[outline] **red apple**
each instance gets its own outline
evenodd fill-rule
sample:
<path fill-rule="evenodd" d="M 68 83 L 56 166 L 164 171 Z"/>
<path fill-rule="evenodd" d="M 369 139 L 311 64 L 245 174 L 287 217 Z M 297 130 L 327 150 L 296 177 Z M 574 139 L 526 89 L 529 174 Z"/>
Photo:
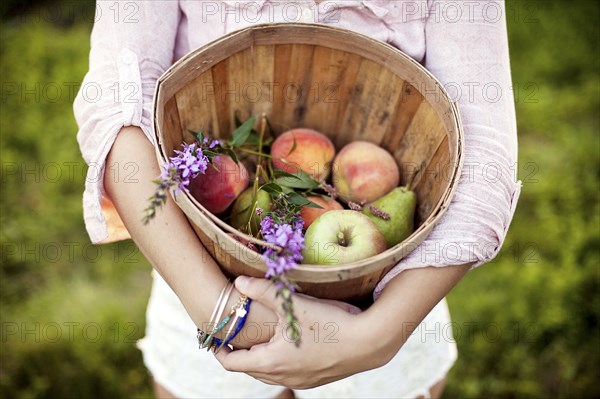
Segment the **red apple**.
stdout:
<path fill-rule="evenodd" d="M 289 173 L 296 173 L 300 170 L 310 175 L 314 178 L 320 181 L 326 179 L 329 175 L 331 168 L 331 163 L 335 155 L 335 147 L 328 137 L 321 133 L 311 129 L 301 128 L 296 128 L 283 133 L 274 141 L 271 147 L 271 155 L 273 158 L 273 168 L 285 171 Z M 297 146 L 294 149 L 294 140 Z"/>
<path fill-rule="evenodd" d="M 399 185 L 400 175 L 398 166 L 391 154 L 384 149 L 372 143 L 363 141 L 355 141 L 343 147 L 334 160 L 333 171 L 333 183 L 338 193 L 342 199 L 359 203 L 363 201 L 371 202 L 383 196 Z"/>
<path fill-rule="evenodd" d="M 300 215 L 304 222 L 304 227 L 308 228 L 313 222 L 316 219 L 321 215 L 329 211 L 334 210 L 340 210 L 344 209 L 342 205 L 336 201 L 329 197 L 319 196 L 310 196 L 306 198 L 323 208 L 317 208 L 306 206 L 302 207 Z"/>
<path fill-rule="evenodd" d="M 208 165 L 205 174 L 201 174 L 191 181 L 189 188 L 191 195 L 203 205 L 207 210 L 216 215 L 223 214 L 238 196 L 248 186 L 249 176 L 247 171 L 242 163 L 236 164 L 231 157 L 224 155 L 220 155 L 213 158 L 212 165 Z"/>

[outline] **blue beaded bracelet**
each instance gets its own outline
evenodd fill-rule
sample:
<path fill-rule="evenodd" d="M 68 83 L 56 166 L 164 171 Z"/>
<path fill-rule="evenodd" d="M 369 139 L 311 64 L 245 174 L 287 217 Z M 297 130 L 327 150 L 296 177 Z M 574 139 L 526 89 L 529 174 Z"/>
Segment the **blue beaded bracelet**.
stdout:
<path fill-rule="evenodd" d="M 217 347 L 228 345 L 238 334 L 244 326 L 249 312 L 249 308 L 252 301 L 249 297 L 244 309 L 246 312 L 244 316 L 240 318 L 237 324 L 234 332 L 233 335 L 226 339 L 224 345 L 222 345 L 222 341 L 221 340 L 217 338 L 213 338 L 213 342 L 215 343 Z"/>
<path fill-rule="evenodd" d="M 230 321 L 231 316 L 229 315 L 228 314 L 225 318 L 210 334 L 205 337 L 201 345 L 201 347 L 209 347 L 211 346 L 211 342 L 217 342 L 218 339 L 213 336 L 220 331 L 221 331 L 226 324 Z"/>

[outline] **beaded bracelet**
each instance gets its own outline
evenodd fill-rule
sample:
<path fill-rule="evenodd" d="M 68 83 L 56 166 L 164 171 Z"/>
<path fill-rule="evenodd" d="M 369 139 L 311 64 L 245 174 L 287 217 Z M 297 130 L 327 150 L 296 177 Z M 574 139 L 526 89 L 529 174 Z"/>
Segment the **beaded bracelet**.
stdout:
<path fill-rule="evenodd" d="M 249 297 L 245 303 L 244 307 L 236 310 L 236 318 L 240 319 L 236 322 L 232 323 L 232 327 L 228 330 L 225 337 L 222 341 L 217 338 L 214 338 L 214 342 L 217 346 L 215 353 L 216 354 L 220 351 L 223 346 L 227 345 L 237 336 L 244 326 L 249 312 L 249 308 L 252 301 Z M 233 325 L 235 325 L 235 330 L 232 335 Z"/>
<path fill-rule="evenodd" d="M 217 338 L 213 337 L 231 320 L 231 317 L 235 315 L 234 323 L 240 313 L 240 311 L 244 311 L 244 307 L 248 299 L 246 295 L 241 295 L 236 304 L 232 307 L 230 312 L 223 320 L 204 340 L 200 346 L 200 349 L 207 348 L 207 351 L 210 350 L 213 345 L 213 341 Z M 219 313 L 219 317 L 215 320 L 219 320 L 221 316 Z M 226 306 L 226 302 L 223 305 L 224 308 Z"/>

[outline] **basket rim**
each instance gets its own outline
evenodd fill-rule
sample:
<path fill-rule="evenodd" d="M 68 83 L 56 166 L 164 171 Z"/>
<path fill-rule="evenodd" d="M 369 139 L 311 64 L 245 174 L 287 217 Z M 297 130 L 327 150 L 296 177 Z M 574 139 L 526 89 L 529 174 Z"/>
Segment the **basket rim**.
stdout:
<path fill-rule="evenodd" d="M 420 63 L 399 49 L 390 44 L 351 30 L 322 24 L 308 23 L 263 23 L 253 25 L 230 32 L 188 53 L 179 59 L 161 75 L 157 81 L 154 93 L 152 108 L 152 125 L 154 129 L 155 147 L 158 162 L 161 168 L 169 157 L 163 151 L 160 129 L 157 119 L 158 106 L 162 85 L 172 74 L 201 53 L 233 38 L 250 33 L 254 37 L 254 33 L 259 31 L 295 29 L 305 29 L 309 31 L 319 30 L 351 35 L 371 43 L 374 48 L 378 47 L 392 53 L 408 62 L 431 81 L 450 107 L 452 126 L 456 132 L 456 143 L 452 156 L 456 161 L 449 180 L 449 184 L 432 212 L 412 234 L 400 243 L 379 254 L 359 261 L 337 265 L 298 264 L 290 273 L 291 279 L 301 275 L 303 281 L 310 282 L 310 273 L 320 274 L 313 281 L 317 282 L 336 281 L 343 279 L 341 274 L 360 269 L 362 273 L 352 276 L 357 277 L 385 269 L 379 262 L 390 257 L 392 251 L 400 256 L 393 258 L 394 265 L 423 242 L 446 211 L 456 190 L 457 184 L 464 165 L 464 132 L 462 120 L 456 101 L 451 98 L 440 81 Z M 252 251 L 224 232 L 224 226 L 229 226 L 231 232 L 242 238 L 261 244 L 265 242 L 236 230 L 211 213 L 186 191 L 176 197 L 172 190 L 172 195 L 176 203 L 184 202 L 194 207 L 204 216 L 221 228 L 221 234 L 241 251 Z M 252 263 L 252 266 L 267 272 L 267 265 L 262 261 Z M 318 45 L 324 47 L 336 49 L 324 43 Z M 316 44 L 306 41 L 297 44 Z M 324 275 L 329 278 L 324 280 Z"/>

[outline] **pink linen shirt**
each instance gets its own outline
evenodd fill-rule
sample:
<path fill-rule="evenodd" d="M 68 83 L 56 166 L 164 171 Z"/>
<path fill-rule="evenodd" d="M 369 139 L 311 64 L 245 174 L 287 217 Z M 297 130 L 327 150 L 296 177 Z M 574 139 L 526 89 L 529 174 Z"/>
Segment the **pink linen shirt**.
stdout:
<path fill-rule="evenodd" d="M 79 129 L 77 137 L 83 157 L 90 166 L 83 196 L 84 219 L 91 241 L 95 243 L 108 242 L 129 237 L 103 188 L 105 159 L 120 129 L 125 126 L 139 126 L 153 145 L 152 103 L 155 85 L 161 74 L 183 55 L 227 33 L 256 23 L 279 22 L 305 22 L 326 24 L 355 31 L 395 46 L 422 64 L 438 78 L 458 105 L 465 130 L 465 165 L 455 193 L 448 210 L 425 241 L 407 256 L 384 277 L 375 290 L 377 297 L 387 282 L 403 270 L 429 266 L 438 267 L 471 263 L 477 266 L 491 260 L 499 251 L 514 213 L 521 185 L 516 179 L 517 145 L 515 112 L 512 91 L 504 3 L 493 1 L 379 0 L 367 1 L 341 0 L 316 2 L 308 0 L 285 1 L 255 0 L 220 1 L 172 0 L 168 1 L 98 2 L 95 23 L 92 33 L 89 69 L 73 106 Z"/>

